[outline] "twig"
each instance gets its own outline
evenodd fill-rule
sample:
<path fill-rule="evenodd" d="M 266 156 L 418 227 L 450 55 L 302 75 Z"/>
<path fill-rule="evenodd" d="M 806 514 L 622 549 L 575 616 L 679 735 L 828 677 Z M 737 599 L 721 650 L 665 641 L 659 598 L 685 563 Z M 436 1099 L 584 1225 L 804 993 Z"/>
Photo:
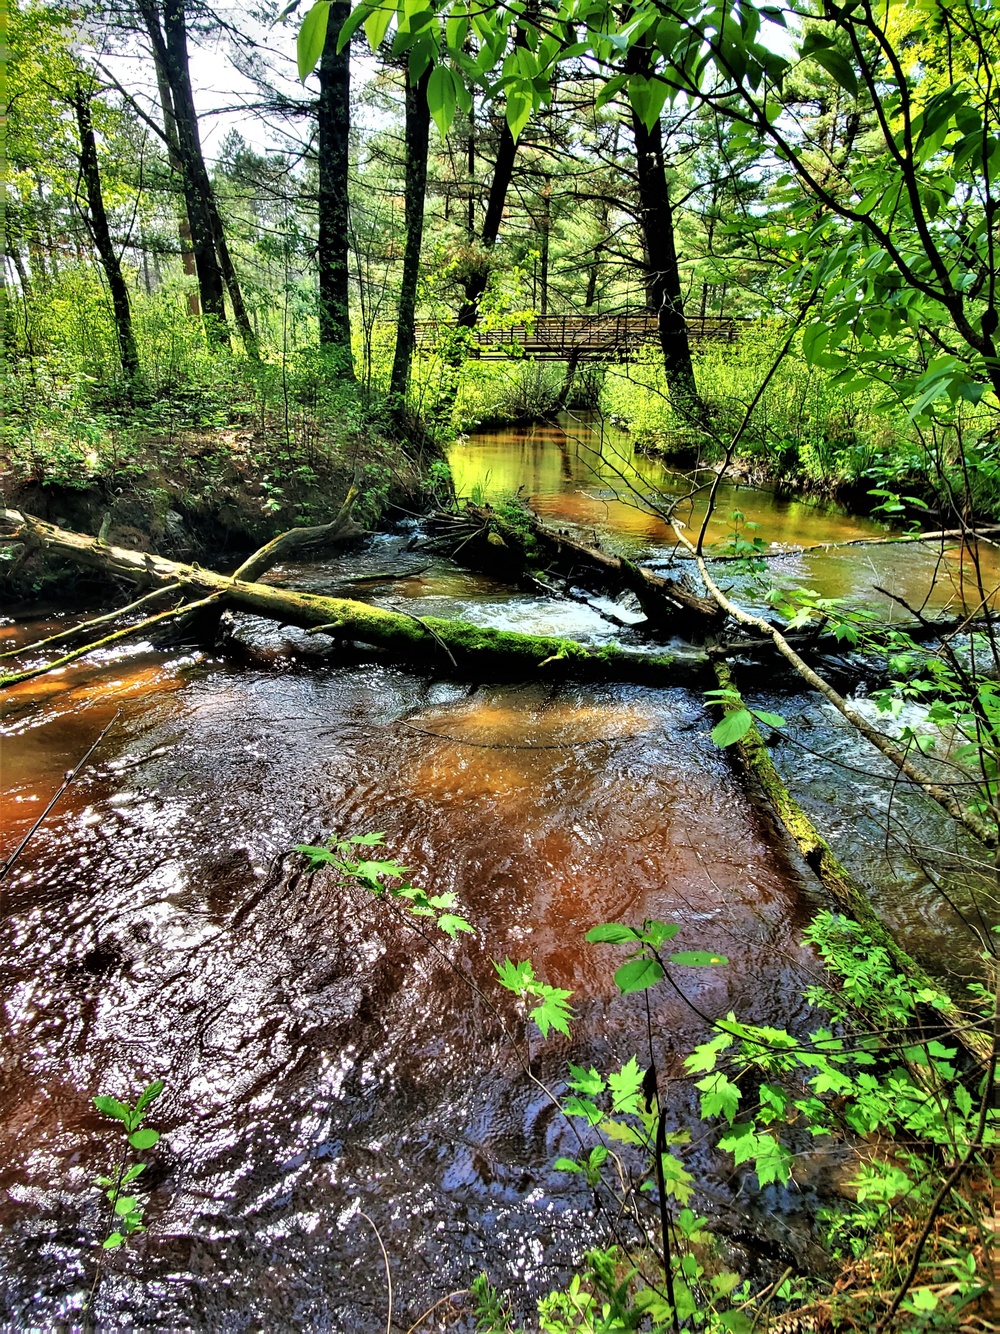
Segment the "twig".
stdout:
<path fill-rule="evenodd" d="M 128 614 L 146 603 L 161 598 L 167 593 L 179 591 L 179 585 L 171 584 L 158 588 L 123 607 L 106 614 L 81 623 L 42 640 L 26 645 L 0 652 L 0 659 L 19 656 L 44 648 L 73 637 Z"/>
<path fill-rule="evenodd" d="M 873 726 L 854 709 L 799 656 L 780 632 L 766 621 L 745 611 L 730 601 L 714 582 L 703 557 L 681 530 L 685 527 L 678 522 L 674 524 L 678 538 L 694 556 L 706 587 L 722 608 L 741 624 L 751 626 L 769 636 L 779 652 L 811 686 L 827 699 L 850 724 L 904 774 L 986 847 L 996 850 L 1000 844 L 1000 835 L 973 811 L 963 806 L 953 793 L 933 780 L 931 776 L 914 763 L 890 738 Z"/>
<path fill-rule="evenodd" d="M 154 625 L 177 616 L 211 604 L 219 600 L 221 594 L 213 593 L 206 598 L 153 616 L 116 632 L 102 639 L 83 646 L 44 666 L 16 674 L 0 677 L 0 689 L 4 689 L 39 677 L 61 668 L 91 653 L 141 632 Z"/>
<path fill-rule="evenodd" d="M 386 1249 L 377 1226 L 368 1214 L 359 1209 L 359 1215 L 367 1220 L 374 1232 L 382 1253 L 385 1267 L 388 1292 L 388 1308 L 386 1330 L 386 1334 L 391 1334 L 393 1303 L 393 1294 L 390 1265 Z"/>
<path fill-rule="evenodd" d="M 774 1299 L 783 1283 L 794 1273 L 793 1267 L 789 1266 L 775 1282 L 766 1298 L 756 1312 L 751 1327 L 751 1334 L 756 1330 L 759 1322 L 766 1313 L 768 1307 Z"/>
<path fill-rule="evenodd" d="M 45 808 L 14 851 L 0 867 L 0 881 L 7 875 L 24 851 L 30 841 L 56 804 L 75 779 L 108 732 L 121 716 L 123 710 L 119 709 L 102 730 L 75 767 L 64 774 L 63 782 L 52 797 Z"/>
<path fill-rule="evenodd" d="M 422 1322 L 440 1306 L 447 1302 L 452 1300 L 457 1297 L 467 1295 L 470 1289 L 462 1289 L 448 1294 L 437 1301 L 420 1316 L 409 1328 L 405 1334 L 414 1334 Z"/>
<path fill-rule="evenodd" d="M 448 645 L 423 619 L 411 612 L 394 604 L 396 610 L 402 614 L 407 616 L 423 628 L 441 647 L 457 671 L 458 666 L 457 662 Z"/>
<path fill-rule="evenodd" d="M 919 1268 L 923 1250 L 942 1205 L 977 1151 L 981 1148 L 989 1112 L 994 1102 L 994 1081 L 997 1067 L 998 1049 L 1000 1045 L 1000 990 L 994 1001 L 994 1022 L 993 1045 L 983 1087 L 983 1092 L 975 1134 L 966 1151 L 939 1188 L 917 1241 L 908 1271 L 888 1310 L 876 1327 L 876 1334 L 882 1334 L 893 1319 L 915 1278 Z"/>

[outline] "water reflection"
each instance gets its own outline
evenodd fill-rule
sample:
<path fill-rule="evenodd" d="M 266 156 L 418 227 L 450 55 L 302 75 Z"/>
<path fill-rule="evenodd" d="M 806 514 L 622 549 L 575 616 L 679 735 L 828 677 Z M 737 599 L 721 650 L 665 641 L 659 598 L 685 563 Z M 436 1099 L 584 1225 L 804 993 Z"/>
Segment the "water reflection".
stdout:
<path fill-rule="evenodd" d="M 700 530 L 706 507 L 705 474 L 692 478 L 659 460 L 636 452 L 628 435 L 599 420 L 564 413 L 557 423 L 476 433 L 452 445 L 448 455 L 458 495 L 496 501 L 520 491 L 542 518 L 578 529 L 586 537 L 595 535 L 612 547 L 654 561 L 669 561 L 675 554 L 676 541 L 672 528 L 642 503 L 645 496 L 660 506 L 680 500 L 676 515 L 694 531 Z M 898 620 L 910 616 L 893 597 L 916 607 L 971 609 L 1000 590 L 1000 557 L 994 547 L 983 544 L 974 555 L 952 543 L 944 545 L 862 546 L 791 554 L 767 561 L 768 576 L 787 586 L 811 589 L 821 596 L 873 603 Z M 836 506 L 778 496 L 768 491 L 723 482 L 706 538 L 717 549 L 729 542 L 738 524 L 743 534 L 783 548 L 883 539 L 890 530 L 870 519 L 849 515 Z M 761 586 L 728 566 L 726 584 L 753 602 L 760 598 Z"/>

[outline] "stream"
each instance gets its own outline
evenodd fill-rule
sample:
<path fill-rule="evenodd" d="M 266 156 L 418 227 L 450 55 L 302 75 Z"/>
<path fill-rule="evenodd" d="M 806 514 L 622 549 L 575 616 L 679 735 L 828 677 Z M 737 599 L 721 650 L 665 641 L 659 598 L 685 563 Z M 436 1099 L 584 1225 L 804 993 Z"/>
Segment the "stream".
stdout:
<path fill-rule="evenodd" d="M 573 991 L 573 1037 L 531 1038 L 532 1072 L 562 1093 L 567 1060 L 604 1070 L 647 1052 L 643 996 L 618 997 L 612 978 L 622 952 L 583 942 L 593 923 L 657 918 L 679 924 L 678 947 L 723 953 L 728 967 L 684 971 L 684 992 L 701 1013 L 804 1029 L 815 1022 L 800 994 L 820 973 L 801 933 L 826 897 L 709 736 L 712 720 L 695 690 L 558 685 L 475 686 L 338 660 L 302 633 L 243 617 L 235 629 L 246 660 L 128 644 L 4 693 L 0 862 L 13 850 L 70 769 L 106 726 L 107 736 L 4 882 L 0 1003 L 4 1029 L 0 1129 L 0 1321 L 18 1329 L 74 1328 L 105 1225 L 93 1179 L 116 1159 L 117 1135 L 90 1103 L 98 1092 L 132 1099 L 154 1077 L 167 1085 L 150 1118 L 164 1139 L 147 1157 L 148 1232 L 107 1259 L 97 1307 L 104 1328 L 375 1331 L 386 1329 L 385 1244 L 400 1332 L 444 1298 L 420 1329 L 461 1328 L 458 1293 L 483 1269 L 524 1318 L 604 1231 L 585 1183 L 550 1164 L 577 1149 L 570 1129 L 512 1054 L 500 1020 L 522 1035 L 514 1002 L 496 986 L 491 960 L 531 958 L 539 978 Z M 815 696 L 782 694 L 777 683 L 758 700 L 789 718 L 774 750 L 778 767 L 912 952 L 931 969 L 971 970 L 973 953 L 962 917 L 982 906 L 957 870 L 946 900 L 883 834 L 885 812 L 963 856 L 955 831 L 920 799 L 899 794 L 878 758 Z M 633 454 L 626 438 L 568 418 L 560 424 L 474 435 L 451 449 L 457 491 L 486 501 L 522 491 L 541 515 L 666 569 L 673 555 L 671 531 L 622 494 L 622 475 L 665 497 L 688 490 L 662 463 Z M 743 1268 L 815 1261 L 814 1211 L 837 1190 L 844 1154 L 821 1143 L 803 1156 L 789 1188 L 760 1190 L 704 1137 L 681 1062 L 708 1030 L 676 992 L 651 992 L 656 1060 L 671 1083 L 673 1127 L 696 1132 L 682 1156 L 698 1182 L 695 1200 Z M 621 634 L 599 605 L 531 596 L 412 549 L 421 529 L 415 520 L 373 538 L 365 549 L 270 575 L 309 590 L 367 597 L 388 607 L 604 643 Z M 785 582 L 866 604 L 891 593 L 938 609 L 969 599 L 969 569 L 929 547 L 909 545 L 786 554 L 769 563 Z M 427 892 L 453 891 L 477 935 L 454 942 L 415 934 L 388 903 L 303 870 L 294 845 L 376 830 Z M 724 542 L 739 510 L 765 541 L 791 545 L 882 537 L 885 528 L 826 507 L 725 485 L 709 537 Z M 14 608 L 0 626 L 5 649 L 74 622 L 67 611 Z M 734 571 L 726 586 L 753 595 L 748 575 Z"/>

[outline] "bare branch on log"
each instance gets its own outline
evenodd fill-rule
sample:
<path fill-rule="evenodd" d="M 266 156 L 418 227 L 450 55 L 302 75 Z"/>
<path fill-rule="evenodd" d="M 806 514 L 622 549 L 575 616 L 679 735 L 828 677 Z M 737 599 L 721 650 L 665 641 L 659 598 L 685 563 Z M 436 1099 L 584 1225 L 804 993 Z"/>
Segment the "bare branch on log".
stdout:
<path fill-rule="evenodd" d="M 780 632 L 761 617 L 754 616 L 730 601 L 714 582 L 705 561 L 678 525 L 676 530 L 679 539 L 695 557 L 706 587 L 722 609 L 740 624 L 753 627 L 770 638 L 779 652 L 812 687 L 831 703 L 844 718 L 900 771 L 986 847 L 995 850 L 1000 846 L 1000 835 L 975 813 L 964 806 L 949 789 L 936 782 L 927 772 L 913 762 L 895 742 L 876 728 L 854 709 L 799 656 Z"/>
<path fill-rule="evenodd" d="M 179 591 L 179 585 L 166 585 L 148 593 L 125 606 L 103 615 L 78 624 L 49 637 L 24 646 L 0 652 L 0 659 L 20 656 L 70 640 L 99 627 L 119 619 L 149 602 L 161 599 L 171 592 Z"/>
<path fill-rule="evenodd" d="M 942 990 L 896 940 L 872 907 L 867 893 L 836 856 L 784 784 L 754 722 L 735 746 L 747 773 L 761 788 L 781 823 L 796 845 L 807 863 L 841 909 L 864 929 L 875 943 L 886 950 L 896 968 L 918 989 Z M 955 1037 L 980 1061 L 988 1060 L 993 1045 L 987 1036 L 974 1028 L 953 1002 L 937 1012 Z M 714 666 L 718 683 L 723 690 L 735 690 L 733 677 L 726 663 L 719 662 Z M 743 706 L 733 699 L 722 704 L 722 711 L 728 715 Z"/>
<path fill-rule="evenodd" d="M 198 602 L 188 603 L 145 619 L 83 646 L 47 664 L 18 673 L 0 676 L 0 690 L 11 687 L 48 674 L 94 652 L 136 635 L 152 627 L 218 601 L 220 594 L 213 594 Z"/>
<path fill-rule="evenodd" d="M 254 582 L 276 564 L 287 558 L 301 559 L 303 551 L 318 551 L 324 547 L 352 540 L 364 534 L 365 530 L 350 518 L 359 493 L 358 481 L 356 476 L 336 517 L 327 524 L 305 528 L 291 529 L 281 534 L 252 554 L 234 573 L 233 578 L 247 582 Z"/>

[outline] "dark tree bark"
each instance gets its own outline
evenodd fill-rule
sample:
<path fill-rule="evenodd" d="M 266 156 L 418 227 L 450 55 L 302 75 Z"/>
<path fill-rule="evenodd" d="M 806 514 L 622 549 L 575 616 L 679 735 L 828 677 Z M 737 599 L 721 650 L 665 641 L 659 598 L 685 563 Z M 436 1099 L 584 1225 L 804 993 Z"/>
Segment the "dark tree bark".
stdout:
<path fill-rule="evenodd" d="M 648 308 L 656 314 L 665 374 L 674 407 L 680 415 L 695 419 L 701 412 L 683 306 L 683 298 L 675 239 L 674 216 L 664 164 L 662 131 L 659 119 L 649 130 L 634 112 L 631 118 L 636 157 L 639 201 L 639 219 L 645 250 L 645 284 Z M 629 55 L 630 73 L 646 73 L 649 65 L 648 51 L 636 46 Z"/>
<path fill-rule="evenodd" d="M 198 275 L 202 309 L 209 319 L 210 335 L 226 342 L 224 292 L 228 292 L 235 323 L 247 353 L 253 360 L 259 357 L 258 341 L 252 326 L 228 246 L 225 230 L 203 155 L 190 78 L 184 0 L 164 0 L 162 28 L 153 0 L 143 0 L 142 13 L 152 43 L 167 142 L 171 158 L 182 174 L 195 268 Z"/>
<path fill-rule="evenodd" d="M 339 355 L 338 372 L 345 378 L 354 379 L 349 304 L 349 194 L 348 189 L 350 102 L 349 47 L 338 53 L 337 44 L 340 31 L 350 12 L 350 0 L 334 0 L 330 8 L 327 33 L 319 68 L 320 93 L 318 107 L 319 151 L 318 245 L 319 337 L 321 346 Z"/>
<path fill-rule="evenodd" d="M 163 83 L 169 89 L 170 106 L 175 132 L 176 153 L 179 158 L 203 316 L 210 342 L 229 343 L 225 319 L 224 286 L 215 246 L 214 231 L 207 203 L 211 188 L 201 151 L 197 117 L 190 78 L 184 0 L 163 0 L 162 20 L 154 0 L 141 0 L 141 10 L 156 62 L 162 69 Z"/>
<path fill-rule="evenodd" d="M 178 144 L 176 123 L 173 110 L 173 101 L 164 63 L 157 53 L 157 43 L 153 41 L 154 65 L 163 122 L 164 134 L 171 166 L 183 180 L 183 165 Z M 191 229 L 185 206 L 179 208 L 178 225 L 178 237 L 184 273 L 187 278 L 196 278 L 196 268 L 192 244 Z M 198 291 L 193 288 L 187 292 L 188 314 L 200 318 L 201 309 Z"/>
<path fill-rule="evenodd" d="M 684 315 L 680 273 L 674 234 L 674 215 L 664 168 L 662 132 L 658 121 L 650 131 L 634 114 L 632 118 L 639 184 L 639 217 L 646 253 L 645 283 L 648 307 L 656 314 L 665 374 L 675 407 L 684 415 L 696 415 L 699 403 L 687 327 Z"/>
<path fill-rule="evenodd" d="M 134 381 L 139 376 L 139 362 L 132 324 L 129 294 L 111 236 L 103 195 L 96 144 L 91 115 L 90 95 L 78 85 L 72 99 L 77 122 L 80 145 L 80 174 L 87 193 L 87 222 L 105 272 L 112 301 L 116 331 L 123 374 L 128 381 Z"/>
<path fill-rule="evenodd" d="M 516 153 L 516 143 L 505 119 L 500 133 L 494 170 L 490 186 L 486 212 L 479 240 L 484 251 L 491 251 L 497 240 L 513 172 Z M 490 272 L 488 263 L 484 262 L 465 282 L 465 299 L 459 311 L 458 322 L 460 327 L 471 328 L 476 325 L 478 318 L 478 304 L 487 286 Z"/>
<path fill-rule="evenodd" d="M 423 231 L 430 119 L 426 93 L 430 74 L 429 69 L 415 84 L 407 71 L 406 79 L 405 128 L 405 215 L 406 237 L 398 312 L 398 328 L 390 384 L 390 394 L 401 401 L 405 396 L 415 341 L 416 299 Z"/>

